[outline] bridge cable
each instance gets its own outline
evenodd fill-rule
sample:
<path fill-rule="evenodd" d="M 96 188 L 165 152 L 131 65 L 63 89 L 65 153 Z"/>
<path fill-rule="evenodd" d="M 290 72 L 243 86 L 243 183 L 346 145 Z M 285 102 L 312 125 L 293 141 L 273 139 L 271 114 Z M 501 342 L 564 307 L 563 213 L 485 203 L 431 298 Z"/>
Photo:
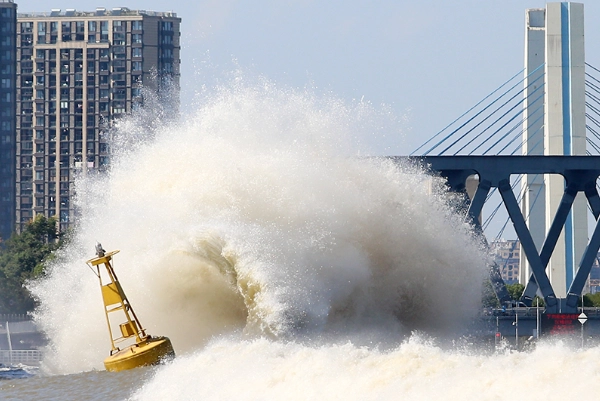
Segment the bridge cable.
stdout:
<path fill-rule="evenodd" d="M 501 137 L 485 151 L 483 153 L 484 155 L 491 151 L 491 150 L 503 140 L 516 129 L 520 126 L 522 126 L 527 119 L 533 114 L 539 110 L 539 109 L 545 105 L 542 103 L 532 114 L 528 114 L 527 116 L 522 118 L 520 122 L 518 123 Z M 514 140 L 505 145 L 504 148 L 496 153 L 498 154 L 500 153 L 510 145 Z M 543 94 L 537 97 L 532 104 L 532 105 L 544 96 L 544 92 Z M 517 135 L 522 135 L 526 128 L 523 128 Z M 501 127 L 502 128 L 512 120 L 511 118 L 506 124 Z M 535 122 L 539 121 L 539 118 L 535 121 Z M 483 145 L 483 143 L 477 147 Z M 543 117 L 543 114 L 540 116 Z M 517 117 L 515 116 L 513 119 Z"/>
<path fill-rule="evenodd" d="M 593 100 L 597 103 L 599 103 L 600 102 L 600 98 L 595 95 L 591 92 L 586 90 L 585 93 L 588 97 L 589 98 Z M 600 94 L 600 90 L 593 87 L 591 87 L 591 89 Z M 588 86 L 590 86 L 589 84 Z"/>
<path fill-rule="evenodd" d="M 524 145 L 533 139 L 538 133 L 542 132 L 542 131 L 545 126 L 546 125 L 542 125 L 532 134 L 530 138 L 522 140 L 521 144 L 516 147 L 510 154 L 510 155 L 514 155 L 518 150 L 522 149 L 523 145 Z M 531 151 L 535 150 L 539 145 L 543 143 L 544 138 L 543 135 L 542 135 L 530 150 Z"/>
<path fill-rule="evenodd" d="M 487 131 L 491 127 L 498 122 L 522 103 L 526 100 L 522 99 L 519 103 L 516 104 L 493 122 L 487 127 L 483 130 L 467 143 L 453 154 L 455 156 L 466 147 L 472 143 L 473 141 L 477 139 Z M 480 147 L 487 141 L 496 135 L 497 133 L 514 119 L 523 113 L 524 109 L 521 109 L 517 114 L 510 119 L 503 125 L 499 128 L 480 144 L 469 153 L 470 156 L 474 152 Z"/>
<path fill-rule="evenodd" d="M 594 90 L 597 92 L 599 92 L 600 91 L 600 87 L 597 85 L 593 83 L 589 80 L 585 80 L 585 85 Z"/>
<path fill-rule="evenodd" d="M 498 155 L 505 151 L 508 146 L 509 146 L 520 137 L 522 137 L 522 136 L 525 131 L 525 129 L 523 129 L 515 135 L 503 148 L 498 151 Z M 544 116 L 543 112 L 541 115 L 534 120 L 532 124 L 534 124 L 540 121 Z M 532 137 L 538 132 L 539 132 L 543 125 L 541 127 L 536 130 L 532 136 Z M 519 149 L 518 147 L 517 149 L 511 153 L 512 156 L 515 152 L 515 151 Z M 543 108 L 545 104 L 543 104 L 538 108 Z M 522 145 L 526 142 L 525 139 L 522 143 L 521 147 L 522 149 Z"/>
<path fill-rule="evenodd" d="M 516 74 L 480 101 L 462 114 L 436 134 L 412 152 L 411 151 L 410 156 L 414 155 L 418 151 L 440 135 L 456 122 L 469 113 L 478 106 L 502 88 L 519 75 L 526 69 L 524 68 Z M 424 153 L 428 154 L 429 152 Z"/>
<path fill-rule="evenodd" d="M 514 116 L 481 143 L 470 151 L 469 155 L 473 154 L 474 152 L 491 139 L 501 130 L 509 123 L 526 110 L 523 108 Z M 470 141 L 457 151 L 453 154 L 455 155 L 478 138 L 501 119 L 509 113 L 507 112 L 483 130 Z M 521 124 L 527 119 L 524 118 L 508 132 L 508 134 L 513 131 Z M 531 103 L 533 104 L 542 97 L 538 97 Z M 514 110 L 513 109 L 520 104 L 518 103 L 508 111 Z M 524 102 L 528 98 L 524 98 L 520 103 Z M 500 139 L 500 141 L 507 136 L 505 135 Z M 534 92 L 541 88 L 543 85 L 534 91 Z M 492 146 L 493 148 L 498 142 Z M 483 153 L 484 155 L 487 151 Z"/>
<path fill-rule="evenodd" d="M 585 103 L 586 105 L 587 106 L 599 116 L 600 116 L 600 109 L 596 108 L 595 106 L 590 103 L 586 101 Z M 592 98 L 592 100 L 595 100 L 600 106 L 600 100 L 596 100 Z"/>
<path fill-rule="evenodd" d="M 443 154 L 478 127 L 486 121 L 493 115 L 525 91 L 528 87 L 524 87 L 516 93 L 482 120 L 473 127 L 463 134 L 457 139 L 438 154 L 438 156 Z M 500 99 L 500 97 L 493 102 L 470 119 L 450 134 L 444 141 L 452 135 L 472 121 Z M 543 75 L 539 75 L 541 76 L 537 78 L 529 85 L 532 85 L 539 79 L 543 77 Z M 441 142 L 429 150 L 428 153 L 440 144 L 443 142 Z M 518 103 L 521 103 L 525 100 L 523 99 Z M 516 85 L 511 88 L 512 90 Z M 513 107 L 514 109 L 518 104 Z"/>
<path fill-rule="evenodd" d="M 544 65 L 542 64 L 527 76 L 519 81 L 507 90 L 489 104 L 464 123 L 453 131 L 427 151 L 424 154 L 428 154 L 436 148 L 443 143 L 453 135 L 493 105 L 508 93 L 523 82 L 525 79 L 533 74 L 540 68 Z M 504 84 L 501 87 L 505 86 L 509 82 L 513 80 L 519 74 L 525 70 L 523 69 Z M 490 97 L 491 94 L 481 101 L 475 106 L 468 111 L 470 111 L 480 104 L 485 100 Z M 459 119 L 468 113 L 468 112 L 463 114 Z M 501 88 L 498 88 L 494 93 Z M 450 124 L 451 126 L 454 122 Z"/>
<path fill-rule="evenodd" d="M 595 130 L 593 128 L 586 124 L 586 128 L 598 139 L 600 140 L 600 134 Z M 586 137 L 586 139 L 588 138 L 590 137 Z M 590 140 L 591 142 L 591 137 Z"/>
<path fill-rule="evenodd" d="M 599 73 L 600 73 L 600 70 L 590 64 L 586 62 L 585 61 L 585 65 L 590 67 Z"/>
<path fill-rule="evenodd" d="M 587 90 L 586 89 L 585 93 L 588 97 L 598 102 L 600 101 L 600 98 L 599 98 L 591 92 Z M 592 90 L 597 93 L 600 94 L 600 88 L 596 87 L 593 85 L 591 85 L 587 80 L 586 82 L 586 86 L 587 86 Z"/>
<path fill-rule="evenodd" d="M 595 143 L 590 140 L 592 139 L 586 138 L 587 143 L 588 143 L 593 147 L 596 152 L 600 153 L 600 147 L 598 147 Z M 592 154 L 588 151 L 587 150 L 588 155 L 590 155 Z"/>
<path fill-rule="evenodd" d="M 586 72 L 585 75 L 595 81 L 599 83 L 600 83 L 600 79 L 597 78 L 590 74 Z M 586 79 L 586 82 L 588 82 L 590 81 Z"/>

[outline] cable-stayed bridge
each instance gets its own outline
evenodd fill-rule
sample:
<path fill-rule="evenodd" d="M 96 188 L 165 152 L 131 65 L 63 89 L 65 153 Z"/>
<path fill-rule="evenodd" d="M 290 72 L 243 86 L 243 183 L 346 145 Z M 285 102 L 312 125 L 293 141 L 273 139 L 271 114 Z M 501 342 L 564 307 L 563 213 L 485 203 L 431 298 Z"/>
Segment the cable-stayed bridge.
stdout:
<path fill-rule="evenodd" d="M 409 158 L 446 178 L 451 191 L 466 192 L 467 178 L 475 176 L 478 182 L 476 192 L 468 200 L 468 219 L 483 232 L 501 207 L 505 207 L 522 247 L 521 282 L 527 285 L 521 301 L 530 306 L 536 293 L 544 297 L 547 314 L 573 314 L 578 312 L 578 303 L 600 246 L 600 199 L 597 182 L 600 175 L 600 68 L 584 62 L 583 5 L 575 3 L 549 3 L 545 9 L 527 9 L 525 69 L 517 72 L 499 87 L 410 154 Z M 490 279 L 501 303 L 509 298 L 497 266 L 491 266 Z M 480 216 L 484 205 L 495 192 L 503 199 L 481 223 Z M 588 219 L 594 228 L 588 233 Z"/>

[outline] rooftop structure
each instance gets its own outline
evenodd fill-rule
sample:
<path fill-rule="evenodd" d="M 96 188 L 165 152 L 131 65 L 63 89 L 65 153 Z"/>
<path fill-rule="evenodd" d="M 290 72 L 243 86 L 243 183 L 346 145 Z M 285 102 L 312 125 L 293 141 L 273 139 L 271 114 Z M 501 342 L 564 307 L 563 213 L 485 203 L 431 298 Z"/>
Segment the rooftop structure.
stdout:
<path fill-rule="evenodd" d="M 176 18 L 177 14 L 171 11 L 163 12 L 144 10 L 131 10 L 125 7 L 121 7 L 109 9 L 99 7 L 94 11 L 79 11 L 75 9 L 65 9 L 64 11 L 60 9 L 53 9 L 49 12 L 43 12 L 21 13 L 17 14 L 19 18 L 34 18 L 47 17 L 58 18 L 63 17 L 67 18 L 80 17 L 92 17 L 135 16 L 144 16 L 170 18 Z M 7 0 L 0 0 L 1 2 Z"/>

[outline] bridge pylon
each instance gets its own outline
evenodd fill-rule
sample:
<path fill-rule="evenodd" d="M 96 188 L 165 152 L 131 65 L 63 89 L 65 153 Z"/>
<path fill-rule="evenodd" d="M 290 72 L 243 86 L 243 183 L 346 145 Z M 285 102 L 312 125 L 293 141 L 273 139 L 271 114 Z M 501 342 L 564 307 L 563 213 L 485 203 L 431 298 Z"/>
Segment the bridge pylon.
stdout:
<path fill-rule="evenodd" d="M 584 6 L 579 3 L 562 2 L 558 3 L 548 3 L 544 9 L 527 9 L 526 14 L 525 61 L 526 91 L 534 91 L 535 85 L 528 86 L 528 82 L 534 79 L 543 72 L 545 89 L 544 108 L 544 119 L 533 122 L 526 120 L 523 132 L 523 155 L 571 156 L 586 155 L 585 84 L 584 23 Z M 585 197 L 575 196 L 547 266 L 546 270 L 557 297 L 565 298 L 576 274 L 578 265 L 585 251 L 588 240 L 587 217 L 587 207 Z M 557 212 L 563 203 L 564 190 L 568 185 L 562 175 L 528 175 L 522 182 L 523 187 L 522 212 L 527 218 L 527 225 L 537 249 L 541 249 L 543 242 Z M 531 272 L 531 266 L 525 253 L 521 253 L 520 282 L 527 286 L 522 300 L 527 304 L 536 294 L 538 286 Z M 535 135 L 543 137 L 543 146 L 536 146 Z"/>

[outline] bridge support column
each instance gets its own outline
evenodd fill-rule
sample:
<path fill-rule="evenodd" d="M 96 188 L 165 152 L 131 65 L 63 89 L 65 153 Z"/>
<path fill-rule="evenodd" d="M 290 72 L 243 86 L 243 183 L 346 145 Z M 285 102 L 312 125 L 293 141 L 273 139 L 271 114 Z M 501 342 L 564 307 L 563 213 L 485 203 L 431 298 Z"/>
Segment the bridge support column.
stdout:
<path fill-rule="evenodd" d="M 523 140 L 522 155 L 544 155 L 544 121 L 543 116 L 545 107 L 543 100 L 539 101 L 535 93 L 545 80 L 539 76 L 544 75 L 545 51 L 545 23 L 546 9 L 527 9 L 526 14 L 525 47 L 525 94 Z M 544 175 L 539 174 L 523 176 L 522 185 L 523 194 L 521 208 L 533 240 L 538 250 L 541 248 L 546 234 L 545 215 L 545 190 Z M 524 252 L 520 252 L 520 267 L 519 274 L 521 283 L 525 284 L 532 275 L 531 267 Z"/>
<path fill-rule="evenodd" d="M 526 126 L 524 133 L 524 155 L 540 155 L 535 136 L 543 130 L 543 155 L 586 155 L 585 106 L 585 72 L 583 3 L 547 3 L 547 8 L 527 10 L 526 45 L 526 75 L 540 66 L 542 57 L 545 64 L 545 106 L 544 127 Z M 565 298 L 575 276 L 579 262 L 583 256 L 588 241 L 586 200 L 581 193 L 575 200 L 548 264 L 547 272 L 557 297 Z M 545 174 L 542 183 L 540 177 L 528 176 L 522 208 L 524 216 L 528 216 L 529 229 L 538 248 L 542 242 L 546 228 L 550 226 L 561 204 L 564 191 L 567 184 L 562 176 Z M 529 265 L 522 263 L 524 278 L 531 277 Z M 529 284 L 527 296 L 531 295 L 532 288 Z M 529 104 L 527 113 L 534 112 Z M 543 203 L 538 203 L 541 196 Z M 528 87 L 527 91 L 534 90 Z M 541 40 L 543 34 L 543 47 Z"/>

